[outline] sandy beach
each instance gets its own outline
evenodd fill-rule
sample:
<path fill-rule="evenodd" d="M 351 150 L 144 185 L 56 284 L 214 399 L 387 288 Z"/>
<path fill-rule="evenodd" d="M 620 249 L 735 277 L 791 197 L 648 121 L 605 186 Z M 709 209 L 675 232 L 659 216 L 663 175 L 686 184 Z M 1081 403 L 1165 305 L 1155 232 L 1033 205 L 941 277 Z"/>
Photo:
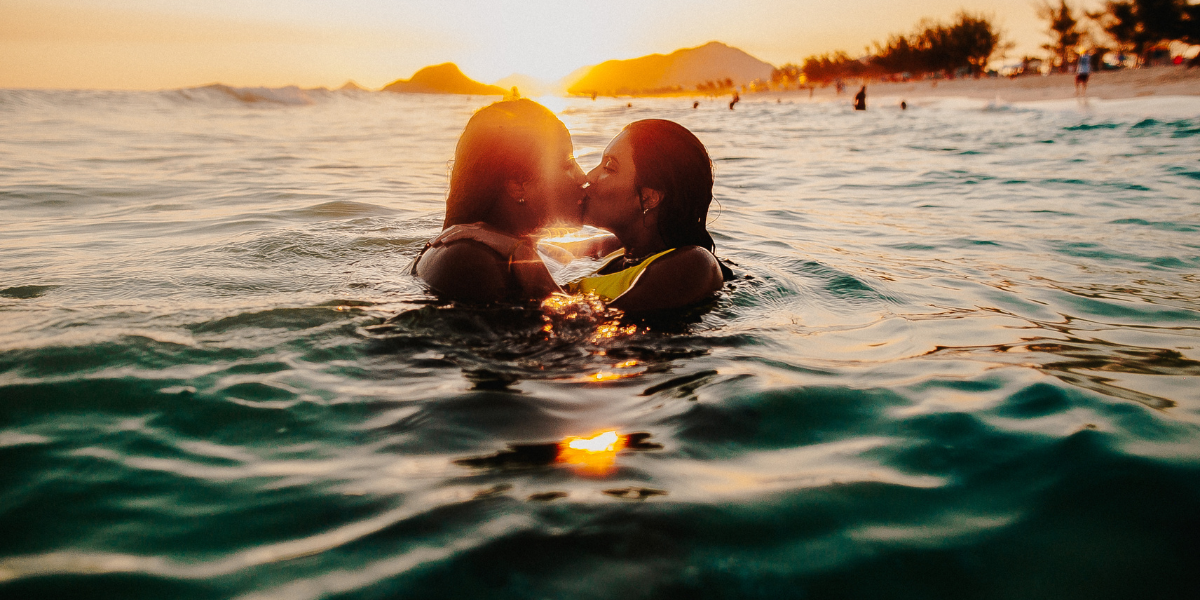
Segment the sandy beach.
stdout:
<path fill-rule="evenodd" d="M 901 83 L 867 82 L 868 99 L 898 98 L 910 101 L 932 97 L 962 97 L 1013 102 L 1024 102 L 1069 99 L 1075 97 L 1074 74 L 1035 75 L 1012 78 L 993 78 L 920 81 Z M 1091 76 L 1086 94 L 1091 99 L 1124 99 L 1149 96 L 1200 96 L 1200 69 L 1188 69 L 1182 66 L 1166 66 L 1140 69 L 1095 72 Z M 808 98 L 808 90 L 761 92 L 758 96 L 772 95 L 783 98 Z M 812 97 L 816 99 L 832 99 L 836 97 L 833 86 L 816 89 Z M 850 80 L 841 96 L 851 99 L 861 82 Z"/>

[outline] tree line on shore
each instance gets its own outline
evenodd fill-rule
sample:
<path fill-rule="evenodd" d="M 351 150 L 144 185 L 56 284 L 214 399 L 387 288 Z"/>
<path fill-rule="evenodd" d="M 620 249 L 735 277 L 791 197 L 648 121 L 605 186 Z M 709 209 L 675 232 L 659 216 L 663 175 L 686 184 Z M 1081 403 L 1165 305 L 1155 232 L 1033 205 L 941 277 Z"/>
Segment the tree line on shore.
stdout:
<path fill-rule="evenodd" d="M 1200 44 L 1200 5 L 1191 5 L 1185 0 L 1108 0 L 1103 10 L 1092 12 L 1075 10 L 1063 0 L 1057 6 L 1042 3 L 1037 12 L 1048 24 L 1047 33 L 1052 41 L 1042 47 L 1050 52 L 1051 67 L 1064 71 L 1079 58 L 1081 48 L 1087 48 L 1096 66 L 1105 54 L 1115 51 L 1136 57 L 1139 63 L 1151 62 L 1154 56 L 1162 52 L 1166 43 L 1179 42 L 1191 45 Z M 1104 35 L 1095 35 L 1088 24 L 1095 24 Z"/>
<path fill-rule="evenodd" d="M 862 58 L 853 58 L 842 50 L 807 57 L 801 65 L 787 64 L 780 67 L 772 74 L 772 84 L 787 87 L 802 82 L 824 84 L 840 79 L 855 78 L 886 78 L 903 75 L 918 77 L 933 73 L 941 73 L 948 77 L 959 75 L 977 76 L 983 74 L 992 56 L 1004 47 L 1003 36 L 989 18 L 963 11 L 948 23 L 925 20 L 910 34 L 894 34 L 884 43 L 875 43 L 874 53 Z"/>
<path fill-rule="evenodd" d="M 789 63 L 775 69 L 771 77 L 772 86 L 787 88 L 802 84 L 827 84 L 840 79 L 861 78 L 893 79 L 939 75 L 949 78 L 984 75 L 992 56 L 1003 53 L 1012 47 L 991 19 L 984 15 L 961 11 L 949 22 L 922 20 L 910 34 L 892 34 L 885 43 L 874 43 L 874 52 L 860 58 L 853 58 L 842 50 L 808 57 L 799 65 Z M 1042 47 L 1050 53 L 1051 67 L 1065 70 L 1079 58 L 1081 48 L 1087 47 L 1097 65 L 1104 53 L 1118 51 L 1146 59 L 1163 44 L 1175 41 L 1200 45 L 1200 5 L 1190 5 L 1187 0 L 1108 0 L 1103 10 L 1084 14 L 1070 7 L 1065 0 L 1060 0 L 1057 6 L 1045 2 L 1037 7 L 1038 14 L 1047 24 L 1047 33 L 1052 41 Z M 1081 21 L 1086 17 L 1102 34 L 1096 35 Z M 1022 64 L 1031 64 L 1036 58 L 1026 56 Z"/>

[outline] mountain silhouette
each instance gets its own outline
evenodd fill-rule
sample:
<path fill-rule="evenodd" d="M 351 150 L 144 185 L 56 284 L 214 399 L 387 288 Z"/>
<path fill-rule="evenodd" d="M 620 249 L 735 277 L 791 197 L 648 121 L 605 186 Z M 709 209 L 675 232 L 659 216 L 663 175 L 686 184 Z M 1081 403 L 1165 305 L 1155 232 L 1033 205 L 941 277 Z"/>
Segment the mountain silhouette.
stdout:
<path fill-rule="evenodd" d="M 668 55 L 654 54 L 627 60 L 610 60 L 593 67 L 567 88 L 570 94 L 635 95 L 648 95 L 684 91 L 695 91 L 698 85 L 713 81 L 731 80 L 735 87 L 759 79 L 769 80 L 774 67 L 770 64 L 760 60 L 739 49 L 714 41 L 698 47 L 677 50 Z"/>
<path fill-rule="evenodd" d="M 484 84 L 473 80 L 464 75 L 454 63 L 444 63 L 438 65 L 430 66 L 420 69 L 409 80 L 397 80 L 383 87 L 382 91 L 400 93 L 452 94 L 479 95 L 504 95 L 507 91 L 500 87 Z"/>

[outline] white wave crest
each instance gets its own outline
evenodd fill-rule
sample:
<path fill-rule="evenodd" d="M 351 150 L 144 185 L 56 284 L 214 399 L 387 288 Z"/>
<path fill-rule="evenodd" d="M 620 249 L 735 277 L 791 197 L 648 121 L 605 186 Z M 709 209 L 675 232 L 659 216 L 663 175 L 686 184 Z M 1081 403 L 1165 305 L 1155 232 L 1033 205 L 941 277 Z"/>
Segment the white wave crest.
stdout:
<path fill-rule="evenodd" d="M 261 103 L 285 105 L 310 105 L 335 93 L 325 88 L 303 89 L 297 86 L 288 86 L 276 88 L 260 87 L 235 87 L 222 84 L 213 84 L 204 86 L 175 90 L 174 93 L 188 100 L 210 101 L 215 100 L 232 100 L 249 104 Z"/>

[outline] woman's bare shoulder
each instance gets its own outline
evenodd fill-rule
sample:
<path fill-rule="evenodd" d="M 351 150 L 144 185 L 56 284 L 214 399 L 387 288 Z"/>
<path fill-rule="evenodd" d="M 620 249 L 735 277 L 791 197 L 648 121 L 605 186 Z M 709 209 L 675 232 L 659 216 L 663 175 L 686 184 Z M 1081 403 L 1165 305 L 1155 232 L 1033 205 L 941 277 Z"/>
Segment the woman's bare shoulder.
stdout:
<path fill-rule="evenodd" d="M 719 261 L 713 253 L 700 246 L 688 246 L 679 248 L 650 265 L 647 270 L 658 267 L 656 276 L 665 276 L 669 271 L 671 280 L 685 280 L 684 288 L 702 296 L 717 291 L 723 287 L 724 281 Z"/>
<path fill-rule="evenodd" d="M 704 268 L 715 267 L 719 268 L 719 263 L 717 258 L 708 250 L 700 246 L 685 246 L 676 249 L 658 260 L 655 264 L 661 263 L 674 265 L 678 267 L 684 266 Z"/>
<path fill-rule="evenodd" d="M 417 262 L 413 273 L 423 280 L 436 292 L 447 299 L 472 302 L 488 302 L 504 299 L 510 294 L 511 282 L 506 258 L 482 243 L 467 240 L 427 249 Z"/>

